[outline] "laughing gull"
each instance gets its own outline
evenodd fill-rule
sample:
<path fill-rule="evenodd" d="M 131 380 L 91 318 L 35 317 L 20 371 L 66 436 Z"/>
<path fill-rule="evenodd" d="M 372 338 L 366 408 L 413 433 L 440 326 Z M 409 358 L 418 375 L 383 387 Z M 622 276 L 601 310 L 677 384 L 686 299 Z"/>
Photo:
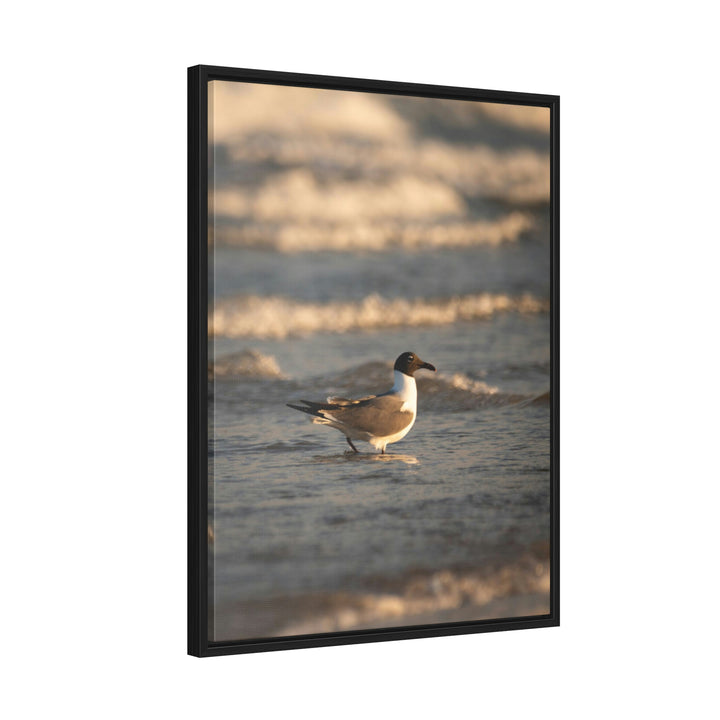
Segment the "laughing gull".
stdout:
<path fill-rule="evenodd" d="M 387 445 L 401 440 L 411 429 L 416 419 L 417 399 L 417 391 L 414 373 L 420 369 L 437 370 L 432 364 L 424 362 L 414 352 L 405 352 L 397 358 L 394 367 L 394 385 L 389 391 L 380 395 L 367 396 L 356 400 L 336 397 L 327 397 L 327 403 L 319 403 L 301 400 L 305 407 L 288 403 L 288 407 L 313 415 L 313 423 L 325 425 L 335 428 L 342 432 L 353 451 L 359 452 L 351 440 L 362 440 L 368 442 L 384 454 Z"/>

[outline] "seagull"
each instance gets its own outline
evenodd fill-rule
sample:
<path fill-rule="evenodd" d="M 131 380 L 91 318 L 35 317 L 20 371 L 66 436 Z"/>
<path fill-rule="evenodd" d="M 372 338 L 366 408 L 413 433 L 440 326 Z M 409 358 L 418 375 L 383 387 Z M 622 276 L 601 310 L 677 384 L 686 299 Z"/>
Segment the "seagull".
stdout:
<path fill-rule="evenodd" d="M 305 406 L 286 404 L 291 408 L 313 415 L 313 423 L 330 426 L 342 432 L 353 451 L 359 453 L 352 440 L 362 440 L 368 442 L 383 454 L 387 445 L 401 440 L 412 428 L 416 419 L 417 401 L 417 391 L 414 373 L 421 369 L 437 371 L 433 365 L 423 361 L 414 352 L 404 352 L 396 360 L 394 366 L 394 385 L 390 390 L 380 395 L 373 395 L 354 400 L 337 397 L 328 397 L 326 404 L 301 400 Z"/>

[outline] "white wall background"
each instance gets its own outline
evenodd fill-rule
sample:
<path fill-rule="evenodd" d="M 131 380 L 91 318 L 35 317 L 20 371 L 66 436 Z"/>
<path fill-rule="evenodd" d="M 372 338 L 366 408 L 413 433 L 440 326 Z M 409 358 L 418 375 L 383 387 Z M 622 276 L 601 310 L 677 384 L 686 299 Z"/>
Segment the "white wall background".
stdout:
<path fill-rule="evenodd" d="M 2 53 L 2 421 L 3 703 L 14 717 L 269 717 L 717 717 L 718 383 L 718 49 L 711 3 L 689 0 L 679 7 L 647 2 L 449 2 L 156 3 L 129 1 L 115 5 L 70 1 L 10 4 L 3 12 Z M 562 628 L 201 660 L 185 657 L 185 67 L 200 63 L 560 94 L 562 103 Z"/>

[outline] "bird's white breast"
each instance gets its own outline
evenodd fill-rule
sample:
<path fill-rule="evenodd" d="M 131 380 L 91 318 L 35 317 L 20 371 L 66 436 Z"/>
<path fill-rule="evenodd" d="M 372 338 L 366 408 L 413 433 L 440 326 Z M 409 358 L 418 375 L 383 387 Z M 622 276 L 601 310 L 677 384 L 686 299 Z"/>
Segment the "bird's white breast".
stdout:
<path fill-rule="evenodd" d="M 395 381 L 391 392 L 396 394 L 403 402 L 401 409 L 402 412 L 412 412 L 415 416 L 417 407 L 417 391 L 416 382 L 414 378 L 394 369 L 394 377 Z"/>

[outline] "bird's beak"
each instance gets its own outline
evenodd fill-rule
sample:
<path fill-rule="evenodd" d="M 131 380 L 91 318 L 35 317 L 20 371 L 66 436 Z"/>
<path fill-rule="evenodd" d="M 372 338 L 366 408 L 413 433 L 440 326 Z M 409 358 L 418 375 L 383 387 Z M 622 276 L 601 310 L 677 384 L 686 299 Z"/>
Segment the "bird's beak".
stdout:
<path fill-rule="evenodd" d="M 429 363 L 425 362 L 423 362 L 420 367 L 423 369 L 427 369 L 432 371 L 435 372 L 436 370 L 435 366 Z"/>

